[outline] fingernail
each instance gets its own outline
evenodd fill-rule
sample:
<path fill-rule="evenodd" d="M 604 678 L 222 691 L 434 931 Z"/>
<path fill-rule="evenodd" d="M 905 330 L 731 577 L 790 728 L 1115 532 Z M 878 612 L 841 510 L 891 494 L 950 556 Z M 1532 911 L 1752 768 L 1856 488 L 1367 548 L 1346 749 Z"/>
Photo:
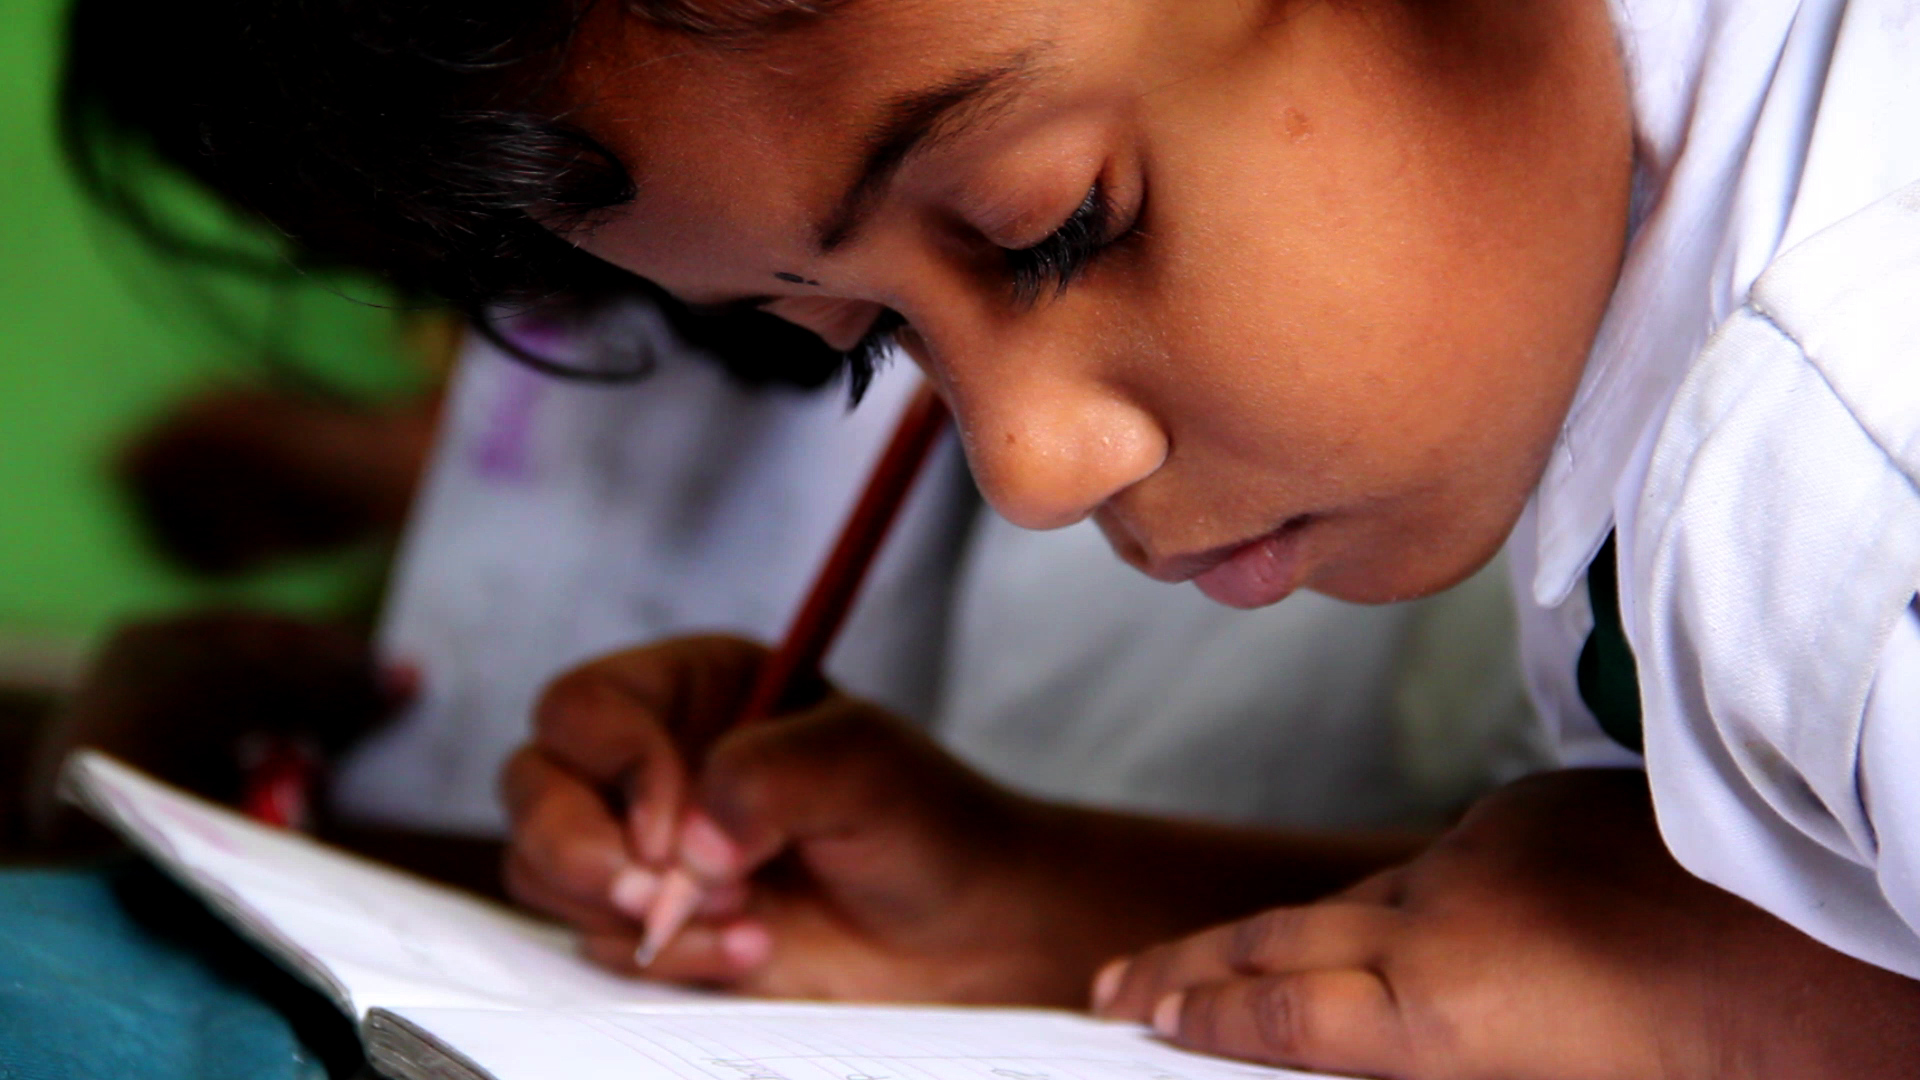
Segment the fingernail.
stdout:
<path fill-rule="evenodd" d="M 712 820 L 698 813 L 688 816 L 682 830 L 680 845 L 680 858 L 696 877 L 712 880 L 724 878 L 732 873 L 738 861 L 735 845 Z"/>
<path fill-rule="evenodd" d="M 644 919 L 659 886 L 659 876 L 640 867 L 629 867 L 622 870 L 615 876 L 610 889 L 610 898 L 612 905 L 625 914 L 637 920 Z"/>
<path fill-rule="evenodd" d="M 1159 1036 L 1170 1039 L 1178 1035 L 1185 996 L 1184 992 L 1177 992 L 1163 997 L 1154 1008 L 1151 1021 L 1152 1028 Z"/>
<path fill-rule="evenodd" d="M 769 930 L 757 923 L 746 922 L 733 925 L 724 930 L 720 937 L 720 947 L 724 956 L 738 969 L 747 970 L 756 969 L 765 964 L 771 954 L 772 942 Z"/>
<path fill-rule="evenodd" d="M 1129 964 L 1128 958 L 1117 958 L 1104 965 L 1097 974 L 1093 984 L 1092 995 L 1092 1010 L 1097 1013 L 1104 1011 L 1118 993 Z"/>

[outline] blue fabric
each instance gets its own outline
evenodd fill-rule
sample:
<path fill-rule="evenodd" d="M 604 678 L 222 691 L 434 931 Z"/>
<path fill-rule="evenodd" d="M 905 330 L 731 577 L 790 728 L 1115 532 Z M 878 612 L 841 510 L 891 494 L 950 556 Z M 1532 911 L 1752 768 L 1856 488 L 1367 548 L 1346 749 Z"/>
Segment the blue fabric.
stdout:
<path fill-rule="evenodd" d="M 329 1074 L 321 1055 L 304 1044 L 284 1009 L 285 995 L 309 993 L 295 986 L 278 995 L 261 992 L 260 979 L 287 979 L 152 870 L 132 863 L 81 870 L 0 870 L 0 1080 L 137 1080 L 324 1080 Z"/>

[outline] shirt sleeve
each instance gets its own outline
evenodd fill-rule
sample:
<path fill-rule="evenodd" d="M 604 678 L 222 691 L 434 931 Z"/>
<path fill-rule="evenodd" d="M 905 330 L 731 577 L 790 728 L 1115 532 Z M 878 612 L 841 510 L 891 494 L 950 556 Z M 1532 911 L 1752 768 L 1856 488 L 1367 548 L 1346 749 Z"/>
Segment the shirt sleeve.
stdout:
<path fill-rule="evenodd" d="M 1874 836 L 1874 864 L 1879 884 L 1887 900 L 1907 926 L 1920 936 L 1920 786 L 1913 779 L 1920 767 L 1920 611 L 1911 605 L 1896 625 L 1883 652 L 1863 719 L 1858 770 L 1861 799 Z"/>

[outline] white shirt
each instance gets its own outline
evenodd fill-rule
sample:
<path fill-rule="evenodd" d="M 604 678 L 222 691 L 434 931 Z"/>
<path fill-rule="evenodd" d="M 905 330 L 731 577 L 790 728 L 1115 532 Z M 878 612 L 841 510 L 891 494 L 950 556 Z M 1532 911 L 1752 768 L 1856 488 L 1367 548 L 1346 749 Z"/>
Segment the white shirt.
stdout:
<path fill-rule="evenodd" d="M 1911 778 L 1920 766 L 1920 625 L 1911 608 L 1920 580 L 1920 190 L 1920 32 L 1920 5 L 1907 0 L 1615 1 L 1634 94 L 1640 161 L 1635 227 L 1622 277 L 1554 457 L 1512 544 L 1528 683 L 1569 764 L 1633 764 L 1638 759 L 1608 741 L 1579 700 L 1573 666 L 1593 620 L 1580 582 L 1609 530 L 1617 532 L 1622 624 L 1638 664 L 1647 768 L 1662 835 L 1682 865 L 1845 953 L 1920 978 L 1920 808 Z"/>

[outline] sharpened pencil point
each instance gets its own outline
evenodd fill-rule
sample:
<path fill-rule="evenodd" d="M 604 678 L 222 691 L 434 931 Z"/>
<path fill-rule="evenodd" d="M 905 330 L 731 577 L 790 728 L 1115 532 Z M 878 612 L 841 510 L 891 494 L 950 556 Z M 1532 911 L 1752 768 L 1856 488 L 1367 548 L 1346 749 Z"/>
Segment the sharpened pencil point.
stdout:
<path fill-rule="evenodd" d="M 663 877 L 646 916 L 642 941 L 635 954 L 635 963 L 643 970 L 649 967 L 692 917 L 700 904 L 702 895 L 700 887 L 684 869 L 674 868 Z"/>

